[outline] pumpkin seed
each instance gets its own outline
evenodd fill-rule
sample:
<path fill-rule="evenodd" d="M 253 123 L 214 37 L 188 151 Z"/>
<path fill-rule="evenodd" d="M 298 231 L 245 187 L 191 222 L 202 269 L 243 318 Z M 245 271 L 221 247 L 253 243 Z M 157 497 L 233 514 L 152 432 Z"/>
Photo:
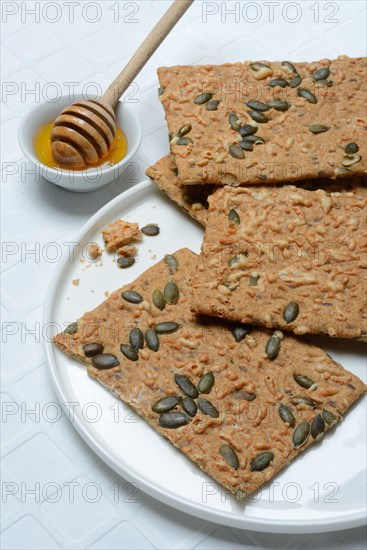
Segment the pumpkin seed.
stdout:
<path fill-rule="evenodd" d="M 158 324 L 157 324 L 154 329 L 157 334 L 170 334 L 175 332 L 179 329 L 181 325 L 175 322 L 162 322 Z"/>
<path fill-rule="evenodd" d="M 179 137 L 176 142 L 176 144 L 182 146 L 186 146 L 193 143 L 193 142 L 190 138 L 186 137 Z"/>
<path fill-rule="evenodd" d="M 294 302 L 291 302 L 284 308 L 283 313 L 283 317 L 286 323 L 290 323 L 296 319 L 299 314 L 299 307 L 298 303 Z"/>
<path fill-rule="evenodd" d="M 260 144 L 265 143 L 264 137 L 263 139 L 262 137 L 255 135 L 249 135 L 251 136 L 246 136 L 243 140 L 253 144 Z"/>
<path fill-rule="evenodd" d="M 195 416 L 197 412 L 197 406 L 194 400 L 190 397 L 184 397 L 182 400 L 182 407 L 187 414 L 191 417 Z"/>
<path fill-rule="evenodd" d="M 158 422 L 159 426 L 166 428 L 175 429 L 183 426 L 188 424 L 189 419 L 185 413 L 179 412 L 168 412 L 160 415 Z"/>
<path fill-rule="evenodd" d="M 276 78 L 272 80 L 271 80 L 268 85 L 271 87 L 275 87 L 277 86 L 283 88 L 284 88 L 290 85 L 289 84 L 285 79 L 280 78 Z"/>
<path fill-rule="evenodd" d="M 217 110 L 219 105 L 221 101 L 219 100 L 213 100 L 206 103 L 206 110 L 210 111 L 214 111 Z"/>
<path fill-rule="evenodd" d="M 145 333 L 145 338 L 148 348 L 156 352 L 159 350 L 159 339 L 154 329 L 148 329 Z"/>
<path fill-rule="evenodd" d="M 281 403 L 278 410 L 279 414 L 279 415 L 283 422 L 288 423 L 292 427 L 296 426 L 295 425 L 295 418 L 291 410 L 286 406 L 282 404 Z"/>
<path fill-rule="evenodd" d="M 209 416 L 213 418 L 218 418 L 219 416 L 219 412 L 218 410 L 209 400 L 205 399 L 198 399 L 198 400 L 197 404 L 202 413 Z"/>
<path fill-rule="evenodd" d="M 254 100 L 251 100 L 246 103 L 246 104 L 250 109 L 261 112 L 264 112 L 269 110 L 269 106 L 266 104 L 262 102 Z"/>
<path fill-rule="evenodd" d="M 242 400 L 242 399 L 247 401 L 250 402 L 256 399 L 257 395 L 256 393 L 252 393 L 252 394 L 249 393 L 244 390 L 239 390 L 234 392 L 233 391 L 232 395 L 235 400 Z"/>
<path fill-rule="evenodd" d="M 165 285 L 163 293 L 165 301 L 169 304 L 173 305 L 177 303 L 179 298 L 179 290 L 176 282 L 172 279 Z"/>
<path fill-rule="evenodd" d="M 330 128 L 330 126 L 320 125 L 321 124 L 317 124 L 309 126 L 309 130 L 313 133 L 315 134 L 327 132 Z"/>
<path fill-rule="evenodd" d="M 129 290 L 121 293 L 121 297 L 126 301 L 134 304 L 138 304 L 142 302 L 143 301 L 143 297 L 137 292 L 135 291 Z"/>
<path fill-rule="evenodd" d="M 313 75 L 313 78 L 315 81 L 324 80 L 328 78 L 330 74 L 330 69 L 326 67 L 318 69 Z"/>
<path fill-rule="evenodd" d="M 153 292 L 152 297 L 154 305 L 160 310 L 163 311 L 166 305 L 166 302 L 164 297 L 162 293 L 159 289 L 155 289 Z"/>
<path fill-rule="evenodd" d="M 311 424 L 311 433 L 312 437 L 316 440 L 319 440 L 322 436 L 325 430 L 325 424 L 324 420 L 320 414 L 316 415 Z"/>
<path fill-rule="evenodd" d="M 281 64 L 288 72 L 293 73 L 297 73 L 297 69 L 295 67 L 291 62 L 287 61 L 283 61 Z"/>
<path fill-rule="evenodd" d="M 254 120 L 259 123 L 266 123 L 268 122 L 268 118 L 263 114 L 259 112 L 255 111 L 249 111 L 248 113 L 250 117 Z"/>
<path fill-rule="evenodd" d="M 226 444 L 225 444 L 220 447 L 219 452 L 227 464 L 233 468 L 233 469 L 237 470 L 239 466 L 239 460 L 237 455 L 234 449 L 230 446 Z"/>
<path fill-rule="evenodd" d="M 74 322 L 70 324 L 65 328 L 64 333 L 67 334 L 71 335 L 77 332 L 78 328 L 78 322 Z"/>
<path fill-rule="evenodd" d="M 314 409 L 315 408 L 317 407 L 317 403 L 313 400 L 310 398 L 306 396 L 294 396 L 296 397 L 292 397 L 290 400 L 293 405 L 297 405 L 302 404 L 309 406 Z"/>
<path fill-rule="evenodd" d="M 311 379 L 309 377 L 297 374 L 294 374 L 293 377 L 297 384 L 306 389 L 308 389 L 315 385 L 314 381 Z"/>
<path fill-rule="evenodd" d="M 119 268 L 124 269 L 132 266 L 135 262 L 135 258 L 133 257 L 121 257 L 117 259 L 117 264 Z"/>
<path fill-rule="evenodd" d="M 267 65 L 259 62 L 255 62 L 251 64 L 251 68 L 255 71 L 259 71 L 261 68 L 265 68 L 270 69 L 272 68 Z"/>
<path fill-rule="evenodd" d="M 90 343 L 83 346 L 84 355 L 87 357 L 94 357 L 95 355 L 100 354 L 103 352 L 104 347 L 102 344 L 98 343 Z"/>
<path fill-rule="evenodd" d="M 316 97 L 310 90 L 303 88 L 299 88 L 298 91 L 298 96 L 303 98 L 307 100 L 310 103 L 315 104 L 318 102 Z"/>
<path fill-rule="evenodd" d="M 237 131 L 239 130 L 241 126 L 240 121 L 238 117 L 235 113 L 230 113 L 229 116 L 229 121 L 230 125 L 233 130 Z"/>
<path fill-rule="evenodd" d="M 347 156 L 343 157 L 342 164 L 343 166 L 347 167 L 351 166 L 360 161 L 362 157 L 358 154 L 356 154 L 352 156 Z"/>
<path fill-rule="evenodd" d="M 359 145 L 353 142 L 348 144 L 345 147 L 345 153 L 348 155 L 353 155 L 359 151 Z"/>
<path fill-rule="evenodd" d="M 280 349 L 281 339 L 278 337 L 280 336 L 272 335 L 269 339 L 266 345 L 265 352 L 268 358 L 272 360 L 276 358 L 278 356 Z"/>
<path fill-rule="evenodd" d="M 160 233 L 160 229 L 158 225 L 156 224 L 148 224 L 142 228 L 141 231 L 144 235 L 149 236 L 156 236 Z"/>
<path fill-rule="evenodd" d="M 101 370 L 109 369 L 119 365 L 119 361 L 115 355 L 102 353 L 96 355 L 92 358 L 92 362 L 95 367 Z"/>
<path fill-rule="evenodd" d="M 232 333 L 234 338 L 237 343 L 241 342 L 246 336 L 248 334 L 251 332 L 251 328 L 244 326 L 246 325 L 235 325 L 231 330 Z"/>
<path fill-rule="evenodd" d="M 170 267 L 176 270 L 178 269 L 178 265 L 179 265 L 177 260 L 174 255 L 166 254 L 164 257 L 164 262 Z"/>
<path fill-rule="evenodd" d="M 239 225 L 240 223 L 240 218 L 236 210 L 235 209 L 231 209 L 228 214 L 228 217 L 229 221 L 230 221 L 236 225 Z"/>
<path fill-rule="evenodd" d="M 307 422 L 302 422 L 294 429 L 292 440 L 293 438 L 293 448 L 297 449 L 304 445 L 307 441 L 310 434 L 310 424 Z"/>
<path fill-rule="evenodd" d="M 215 378 L 213 373 L 210 371 L 203 375 L 200 380 L 197 387 L 198 387 L 198 391 L 201 393 L 209 393 L 211 390 L 215 382 Z"/>
<path fill-rule="evenodd" d="M 241 148 L 242 150 L 249 151 L 253 151 L 253 146 L 250 142 L 246 141 L 239 141 L 238 144 Z"/>
<path fill-rule="evenodd" d="M 138 353 L 131 345 L 127 344 L 121 344 L 120 347 L 121 352 L 122 352 L 125 357 L 132 361 L 137 361 L 138 359 Z"/>
<path fill-rule="evenodd" d="M 201 105 L 206 103 L 212 99 L 213 95 L 214 94 L 210 93 L 206 92 L 207 93 L 202 93 L 197 96 L 194 101 L 195 104 Z"/>
<path fill-rule="evenodd" d="M 199 394 L 197 389 L 193 383 L 186 376 L 178 374 L 176 374 L 175 377 L 175 381 L 183 393 L 189 397 L 194 399 L 198 397 Z"/>
<path fill-rule="evenodd" d="M 258 127 L 254 125 L 247 124 L 239 128 L 239 130 L 238 130 L 241 136 L 244 137 L 256 134 Z"/>
<path fill-rule="evenodd" d="M 259 278 L 260 280 L 260 275 L 257 273 L 255 272 L 251 274 L 249 278 L 249 282 L 250 286 L 256 287 L 258 284 Z"/>
<path fill-rule="evenodd" d="M 338 421 L 338 419 L 334 414 L 329 411 L 325 409 L 323 409 L 322 412 L 322 416 L 325 422 L 331 427 L 335 425 Z"/>
<path fill-rule="evenodd" d="M 137 351 L 145 346 L 144 345 L 144 336 L 142 332 L 139 328 L 133 328 L 130 333 L 129 338 L 130 343 L 133 349 Z"/>
<path fill-rule="evenodd" d="M 158 95 L 161 96 L 164 92 L 165 91 L 164 88 L 160 87 L 158 89 Z"/>
<path fill-rule="evenodd" d="M 178 404 L 180 401 L 179 397 L 175 396 L 167 396 L 160 399 L 153 404 L 152 409 L 154 412 L 159 413 L 163 413 L 168 412 L 175 408 Z"/>
<path fill-rule="evenodd" d="M 274 454 L 271 452 L 265 451 L 256 456 L 251 462 L 251 471 L 262 471 L 268 467 L 273 459 L 274 459 Z"/>
<path fill-rule="evenodd" d="M 302 81 L 302 77 L 298 74 L 297 74 L 289 81 L 289 85 L 291 88 L 295 88 L 299 86 L 299 85 Z"/>
<path fill-rule="evenodd" d="M 291 105 L 288 102 L 276 99 L 277 100 L 270 101 L 268 105 L 269 105 L 269 107 L 274 109 L 278 111 L 285 112 L 289 109 Z"/>
<path fill-rule="evenodd" d="M 247 260 L 247 253 L 240 253 L 231 258 L 228 263 L 229 267 L 233 267 Z"/>
<path fill-rule="evenodd" d="M 189 133 L 192 129 L 192 125 L 190 124 L 185 124 L 178 130 L 177 135 L 178 137 L 182 137 Z"/>
<path fill-rule="evenodd" d="M 245 154 L 244 152 L 238 144 L 233 144 L 229 146 L 229 152 L 231 155 L 233 157 L 237 159 L 243 159 L 245 158 Z"/>

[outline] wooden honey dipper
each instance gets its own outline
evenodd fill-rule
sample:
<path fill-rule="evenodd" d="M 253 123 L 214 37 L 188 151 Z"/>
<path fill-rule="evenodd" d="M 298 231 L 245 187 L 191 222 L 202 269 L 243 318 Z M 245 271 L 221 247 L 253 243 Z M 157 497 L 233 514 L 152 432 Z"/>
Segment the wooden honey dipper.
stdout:
<path fill-rule="evenodd" d="M 51 135 L 52 151 L 55 160 L 63 169 L 81 169 L 97 163 L 101 159 L 107 156 L 116 132 L 116 125 L 114 109 L 119 99 L 162 42 L 190 6 L 194 0 L 175 0 L 167 11 L 143 42 L 125 67 L 111 84 L 100 99 L 79 101 L 64 109 L 60 115 L 56 118 Z"/>

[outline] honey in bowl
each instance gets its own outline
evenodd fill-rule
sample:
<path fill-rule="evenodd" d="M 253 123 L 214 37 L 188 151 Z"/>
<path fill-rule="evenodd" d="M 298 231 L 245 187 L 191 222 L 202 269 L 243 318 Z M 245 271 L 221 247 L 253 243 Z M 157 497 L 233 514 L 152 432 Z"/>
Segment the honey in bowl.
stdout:
<path fill-rule="evenodd" d="M 40 162 L 49 167 L 57 169 L 63 169 L 55 160 L 52 153 L 51 142 L 51 135 L 54 125 L 54 121 L 50 121 L 42 125 L 38 130 L 34 138 L 34 149 Z M 121 161 L 126 156 L 127 150 L 127 140 L 125 134 L 118 125 L 116 129 L 116 134 L 107 156 L 101 159 L 97 163 L 88 165 L 88 168 L 95 168 L 107 164 L 111 166 Z"/>

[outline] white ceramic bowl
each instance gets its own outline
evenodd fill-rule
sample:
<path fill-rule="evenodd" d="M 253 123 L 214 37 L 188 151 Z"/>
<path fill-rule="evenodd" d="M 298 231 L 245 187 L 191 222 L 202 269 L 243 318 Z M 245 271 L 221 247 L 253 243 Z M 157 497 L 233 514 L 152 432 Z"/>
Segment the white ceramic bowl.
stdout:
<path fill-rule="evenodd" d="M 139 148 L 142 137 L 142 132 L 140 122 L 127 105 L 119 102 L 115 109 L 117 123 L 125 134 L 128 143 L 127 154 L 121 161 L 111 166 L 107 165 L 78 171 L 51 168 L 43 164 L 36 156 L 33 143 L 36 132 L 41 125 L 56 118 L 64 108 L 74 102 L 85 98 L 81 95 L 72 96 L 62 96 L 55 102 L 46 102 L 39 105 L 28 113 L 23 119 L 19 129 L 19 142 L 24 155 L 32 162 L 43 177 L 52 183 L 71 191 L 80 192 L 94 191 L 117 179 L 121 175 L 124 166 L 133 156 Z"/>

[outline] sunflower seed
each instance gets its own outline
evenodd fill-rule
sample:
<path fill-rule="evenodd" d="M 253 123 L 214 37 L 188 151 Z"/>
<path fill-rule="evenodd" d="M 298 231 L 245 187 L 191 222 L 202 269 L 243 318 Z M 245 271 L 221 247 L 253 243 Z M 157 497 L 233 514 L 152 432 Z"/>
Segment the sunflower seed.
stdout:
<path fill-rule="evenodd" d="M 353 142 L 346 145 L 344 150 L 347 155 L 352 155 L 356 154 L 359 150 L 359 145 Z"/>
<path fill-rule="evenodd" d="M 215 382 L 215 378 L 213 373 L 210 371 L 203 375 L 200 380 L 197 387 L 198 387 L 198 391 L 201 393 L 209 393 L 211 390 Z"/>
<path fill-rule="evenodd" d="M 296 426 L 295 425 L 295 418 L 291 410 L 286 406 L 282 404 L 281 404 L 278 409 L 279 415 L 283 422 L 288 423 L 292 427 Z"/>
<path fill-rule="evenodd" d="M 229 121 L 230 125 L 233 130 L 237 131 L 239 130 L 241 126 L 240 121 L 238 117 L 235 113 L 230 113 L 229 116 Z"/>
<path fill-rule="evenodd" d="M 302 422 L 294 429 L 292 440 L 293 438 L 293 448 L 297 449 L 304 445 L 307 441 L 310 433 L 310 424 L 307 422 Z"/>
<path fill-rule="evenodd" d="M 293 377 L 297 384 L 302 387 L 306 389 L 308 389 L 315 385 L 314 381 L 311 379 L 309 377 L 297 374 L 294 374 Z"/>
<path fill-rule="evenodd" d="M 249 151 L 253 151 L 253 146 L 250 142 L 246 141 L 239 141 L 238 144 L 241 148 L 242 150 Z"/>
<path fill-rule="evenodd" d="M 70 324 L 65 328 L 64 333 L 67 334 L 71 335 L 77 332 L 78 328 L 78 322 L 74 322 Z"/>
<path fill-rule="evenodd" d="M 109 369 L 119 365 L 119 362 L 116 356 L 111 354 L 106 354 L 102 353 L 96 355 L 92 358 L 92 362 L 95 367 L 101 370 Z"/>
<path fill-rule="evenodd" d="M 331 427 L 335 425 L 338 421 L 338 419 L 334 414 L 329 411 L 325 409 L 323 409 L 322 412 L 322 416 L 326 423 Z"/>
<path fill-rule="evenodd" d="M 135 291 L 129 290 L 121 293 L 122 298 L 126 301 L 134 304 L 138 304 L 142 302 L 143 301 L 143 297 L 137 292 Z"/>
<path fill-rule="evenodd" d="M 197 412 L 197 406 L 194 400 L 190 397 L 184 397 L 182 400 L 182 407 L 187 414 L 191 417 L 195 416 Z"/>
<path fill-rule="evenodd" d="M 316 81 L 323 80 L 328 78 L 330 74 L 330 69 L 326 67 L 325 67 L 317 70 L 313 75 L 313 79 Z"/>
<path fill-rule="evenodd" d="M 213 418 L 218 418 L 219 416 L 219 412 L 218 410 L 209 400 L 205 399 L 198 399 L 198 400 L 197 404 L 202 413 L 209 416 Z"/>
<path fill-rule="evenodd" d="M 360 161 L 362 157 L 358 154 L 356 154 L 352 156 L 347 156 L 343 157 L 342 164 L 343 166 L 347 167 L 351 166 Z"/>
<path fill-rule="evenodd" d="M 244 390 L 239 390 L 232 393 L 232 397 L 236 400 L 242 400 L 242 399 L 247 401 L 250 402 L 256 399 L 257 395 L 256 393 L 252 393 L 252 394 L 249 393 Z"/>
<path fill-rule="evenodd" d="M 238 144 L 233 144 L 229 146 L 229 152 L 231 155 L 233 157 L 237 159 L 243 159 L 245 158 L 245 154 L 244 152 Z"/>
<path fill-rule="evenodd" d="M 232 333 L 234 338 L 237 343 L 241 342 L 246 336 L 248 334 L 252 331 L 252 330 L 244 325 L 237 325 L 230 329 Z"/>
<path fill-rule="evenodd" d="M 288 102 L 276 99 L 277 100 L 270 101 L 268 105 L 269 105 L 269 108 L 272 108 L 278 111 L 285 112 L 289 109 L 291 105 Z"/>
<path fill-rule="evenodd" d="M 265 352 L 269 359 L 273 360 L 274 359 L 278 356 L 280 349 L 281 340 L 278 336 L 274 335 L 272 335 L 269 339 L 266 345 Z"/>
<path fill-rule="evenodd" d="M 246 136 L 243 141 L 247 141 L 249 143 L 256 144 L 260 144 L 265 143 L 264 137 L 263 139 L 262 137 L 255 135 L 249 135 L 251 136 Z"/>
<path fill-rule="evenodd" d="M 276 78 L 272 80 L 271 80 L 268 85 L 271 87 L 275 87 L 277 86 L 283 88 L 289 86 L 289 83 L 285 80 L 281 78 Z"/>
<path fill-rule="evenodd" d="M 259 62 L 255 62 L 251 64 L 251 68 L 255 71 L 259 71 L 262 68 L 272 69 L 267 65 Z"/>
<path fill-rule="evenodd" d="M 227 464 L 233 468 L 233 469 L 237 470 L 239 466 L 239 460 L 237 455 L 234 449 L 230 446 L 226 444 L 225 444 L 220 447 L 219 452 Z"/>
<path fill-rule="evenodd" d="M 159 347 L 159 339 L 154 329 L 148 329 L 145 333 L 145 338 L 148 348 L 155 352 L 158 351 Z"/>
<path fill-rule="evenodd" d="M 138 354 L 136 350 L 131 345 L 127 344 L 121 344 L 120 347 L 121 352 L 122 352 L 125 357 L 132 361 L 137 361 L 138 359 Z"/>
<path fill-rule="evenodd" d="M 283 313 L 283 317 L 286 323 L 289 323 L 295 320 L 299 314 L 299 307 L 298 303 L 294 302 L 291 302 L 284 308 Z"/>
<path fill-rule="evenodd" d="M 315 95 L 309 90 L 304 88 L 299 88 L 298 91 L 298 96 L 303 98 L 307 100 L 310 103 L 315 104 L 317 103 L 317 99 Z"/>
<path fill-rule="evenodd" d="M 152 405 L 152 410 L 157 413 L 163 413 L 168 412 L 175 408 L 178 404 L 180 401 L 179 397 L 175 396 L 167 396 L 160 399 Z"/>
<path fill-rule="evenodd" d="M 169 304 L 173 305 L 177 303 L 179 298 L 179 290 L 176 282 L 172 279 L 165 285 L 163 293 L 165 301 Z"/>
<path fill-rule="evenodd" d="M 220 103 L 220 100 L 211 100 L 213 101 L 209 101 L 206 105 L 206 110 L 210 111 L 214 111 L 217 110 Z"/>
<path fill-rule="evenodd" d="M 96 343 L 90 343 L 83 346 L 84 355 L 87 357 L 93 357 L 98 354 L 102 353 L 104 348 L 102 344 Z"/>
<path fill-rule="evenodd" d="M 256 134 L 258 127 L 254 125 L 247 124 L 239 128 L 238 132 L 239 132 L 242 137 L 244 137 Z"/>
<path fill-rule="evenodd" d="M 255 111 L 249 111 L 248 113 L 250 117 L 254 120 L 259 123 L 266 123 L 268 122 L 268 118 L 263 114 L 259 112 Z"/>
<path fill-rule="evenodd" d="M 231 209 L 228 214 L 228 217 L 229 221 L 230 221 L 236 225 L 239 225 L 240 223 L 240 218 L 236 210 L 235 209 Z"/>
<path fill-rule="evenodd" d="M 117 264 L 119 268 L 124 269 L 132 266 L 135 262 L 135 258 L 133 257 L 121 257 L 117 259 Z"/>
<path fill-rule="evenodd" d="M 292 397 L 290 400 L 293 405 L 297 405 L 302 404 L 309 406 L 314 409 L 315 408 L 317 407 L 317 403 L 313 400 L 310 398 L 306 396 L 305 397 L 301 396 L 294 396 L 296 397 Z"/>
<path fill-rule="evenodd" d="M 133 328 L 130 333 L 129 338 L 130 343 L 132 348 L 137 351 L 145 346 L 144 345 L 144 336 L 142 332 L 139 328 Z"/>
<path fill-rule="evenodd" d="M 185 376 L 176 373 L 175 377 L 175 381 L 183 393 L 189 397 L 194 399 L 198 397 L 199 394 L 197 389 L 193 383 Z"/>
<path fill-rule="evenodd" d="M 258 284 L 259 278 L 260 280 L 260 275 L 257 273 L 255 272 L 251 274 L 249 278 L 249 282 L 250 286 L 256 287 Z"/>
<path fill-rule="evenodd" d="M 164 262 L 170 267 L 176 270 L 178 269 L 178 265 L 179 265 L 177 260 L 174 255 L 166 254 L 164 257 Z"/>
<path fill-rule="evenodd" d="M 182 137 L 189 133 L 192 129 L 192 125 L 190 124 L 185 124 L 178 130 L 177 135 L 178 137 Z"/>
<path fill-rule="evenodd" d="M 166 302 L 162 293 L 159 289 L 157 289 L 153 291 L 152 298 L 154 304 L 159 310 L 163 311 L 166 305 Z"/>
<path fill-rule="evenodd" d="M 293 73 L 297 73 L 297 69 L 295 67 L 291 62 L 287 61 L 283 61 L 281 64 L 288 72 Z"/>
<path fill-rule="evenodd" d="M 193 142 L 190 138 L 186 137 L 179 137 L 176 142 L 176 144 L 182 146 L 186 146 L 193 143 Z"/>
<path fill-rule="evenodd" d="M 266 451 L 261 453 L 254 458 L 251 462 L 251 471 L 262 471 L 268 467 L 273 459 L 274 459 L 274 454 L 271 452 Z"/>
<path fill-rule="evenodd" d="M 214 94 L 210 93 L 206 92 L 208 93 L 202 93 L 197 96 L 194 101 L 195 104 L 201 105 L 206 103 L 212 99 L 213 95 Z"/>
<path fill-rule="evenodd" d="M 170 334 L 176 332 L 181 326 L 181 325 L 175 322 L 162 322 L 158 324 L 156 324 L 154 329 L 157 334 Z"/>
<path fill-rule="evenodd" d="M 160 415 L 158 422 L 159 426 L 166 428 L 175 429 L 183 426 L 188 424 L 189 418 L 184 413 L 180 412 L 168 412 Z"/>
<path fill-rule="evenodd" d="M 322 436 L 324 432 L 325 428 L 325 424 L 324 420 L 320 414 L 319 414 L 317 415 L 316 415 L 311 424 L 311 434 L 312 436 L 315 440 L 319 440 Z"/>
<path fill-rule="evenodd" d="M 247 253 L 241 253 L 236 255 L 230 259 L 228 263 L 229 267 L 233 267 L 237 265 L 246 261 L 247 257 Z"/>
<path fill-rule="evenodd" d="M 251 100 L 246 103 L 246 104 L 250 109 L 261 112 L 264 112 L 269 110 L 269 106 L 266 104 L 262 102 L 254 100 Z"/>
<path fill-rule="evenodd" d="M 299 86 L 299 85 L 302 81 L 302 77 L 298 74 L 297 74 L 289 81 L 289 85 L 291 88 L 295 88 Z"/>
<path fill-rule="evenodd" d="M 330 128 L 330 126 L 320 125 L 321 124 L 317 124 L 309 126 L 309 130 L 313 133 L 315 134 L 327 132 Z"/>
<path fill-rule="evenodd" d="M 156 224 L 148 224 L 142 228 L 141 231 L 144 235 L 149 236 L 156 236 L 160 233 L 160 229 L 158 225 Z"/>

